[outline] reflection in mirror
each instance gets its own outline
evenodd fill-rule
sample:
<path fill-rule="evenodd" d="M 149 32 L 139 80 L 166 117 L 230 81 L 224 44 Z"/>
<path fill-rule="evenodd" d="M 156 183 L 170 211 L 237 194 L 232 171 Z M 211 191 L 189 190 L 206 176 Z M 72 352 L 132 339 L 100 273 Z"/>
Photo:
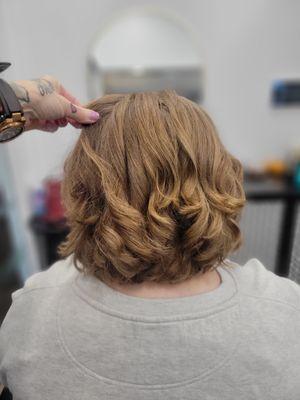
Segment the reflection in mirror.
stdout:
<path fill-rule="evenodd" d="M 106 93 L 121 93 L 170 89 L 174 89 L 178 93 L 200 103 L 203 98 L 203 72 L 199 49 L 192 33 L 182 22 L 167 15 L 160 13 L 146 10 L 142 10 L 121 18 L 104 31 L 99 33 L 91 47 L 88 60 L 88 76 L 89 96 L 94 98 Z"/>

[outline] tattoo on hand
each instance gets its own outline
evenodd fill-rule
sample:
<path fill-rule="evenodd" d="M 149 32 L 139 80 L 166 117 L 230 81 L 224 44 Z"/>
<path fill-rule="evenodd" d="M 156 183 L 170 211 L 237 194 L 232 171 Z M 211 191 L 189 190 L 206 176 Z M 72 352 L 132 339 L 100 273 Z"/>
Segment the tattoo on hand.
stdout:
<path fill-rule="evenodd" d="M 50 94 L 54 92 L 54 88 L 52 84 L 52 83 L 45 79 L 36 79 L 34 80 L 35 82 L 36 80 L 39 91 L 42 96 Z"/>
<path fill-rule="evenodd" d="M 10 84 L 11 88 L 12 88 L 21 104 L 21 105 L 25 103 L 29 103 L 30 101 L 29 93 L 27 89 L 20 85 L 14 82 L 11 82 Z"/>
<path fill-rule="evenodd" d="M 75 105 L 71 103 L 70 105 L 71 109 L 72 114 L 73 113 L 76 113 L 77 111 L 77 109 Z"/>

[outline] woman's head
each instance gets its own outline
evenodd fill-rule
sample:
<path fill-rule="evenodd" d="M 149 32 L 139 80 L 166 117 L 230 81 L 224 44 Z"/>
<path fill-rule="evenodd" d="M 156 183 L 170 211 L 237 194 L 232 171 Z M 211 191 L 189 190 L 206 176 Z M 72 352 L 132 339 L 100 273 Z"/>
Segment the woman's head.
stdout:
<path fill-rule="evenodd" d="M 242 184 L 242 169 L 239 161 L 232 157 L 221 143 L 211 119 L 199 106 L 172 91 L 108 95 L 91 103 L 90 108 L 99 112 L 100 118 L 98 122 L 83 129 L 77 144 L 65 163 L 65 175 L 63 183 L 63 198 L 71 233 L 61 247 L 61 254 L 65 256 L 74 253 L 75 262 L 80 261 L 80 268 L 106 282 L 113 281 L 130 283 L 148 281 L 176 283 L 187 279 L 200 272 L 206 272 L 221 263 L 231 251 L 240 245 L 240 232 L 237 222 L 244 200 Z"/>

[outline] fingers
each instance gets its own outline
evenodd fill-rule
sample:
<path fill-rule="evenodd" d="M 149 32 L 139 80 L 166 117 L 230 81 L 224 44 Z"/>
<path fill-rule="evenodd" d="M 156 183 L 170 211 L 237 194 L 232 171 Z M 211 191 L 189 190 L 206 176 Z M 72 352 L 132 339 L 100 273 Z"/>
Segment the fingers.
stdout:
<path fill-rule="evenodd" d="M 45 75 L 38 79 L 44 81 L 49 82 L 57 92 L 59 91 L 61 85 L 59 81 L 54 77 L 50 75 Z"/>
<path fill-rule="evenodd" d="M 81 106 L 81 103 L 70 93 L 61 85 L 60 86 L 60 94 L 68 100 L 75 105 L 80 106 Z"/>
<path fill-rule="evenodd" d="M 91 124 L 95 122 L 99 119 L 99 114 L 95 111 L 84 108 L 76 98 L 64 88 L 64 87 L 56 78 L 46 75 L 38 80 L 39 81 L 40 91 L 43 89 L 43 93 L 39 100 L 38 109 L 38 118 L 49 121 L 52 120 L 59 121 L 57 126 L 65 126 L 68 122 L 67 118 L 69 118 L 71 124 L 77 128 L 80 127 L 74 123 L 76 122 L 80 124 Z M 54 129 L 54 125 L 47 123 L 47 130 Z"/>
<path fill-rule="evenodd" d="M 59 125 L 55 122 L 57 121 L 49 120 L 40 121 L 42 120 L 38 121 L 41 124 L 35 128 L 32 129 L 37 129 L 42 130 L 48 132 L 52 132 L 52 133 L 57 131 L 59 127 Z"/>
<path fill-rule="evenodd" d="M 62 118 L 54 121 L 57 125 L 59 127 L 65 127 L 68 123 L 68 122 L 67 118 Z"/>
<path fill-rule="evenodd" d="M 50 75 L 45 75 L 39 80 L 43 80 L 52 83 L 50 84 L 54 87 L 57 94 L 62 96 L 68 100 L 72 103 L 76 105 L 81 106 L 81 103 L 68 91 L 66 89 L 56 78 Z"/>
<path fill-rule="evenodd" d="M 96 112 L 92 110 L 86 109 L 82 107 L 70 102 L 66 100 L 65 103 L 65 116 L 72 119 L 73 120 L 78 122 L 81 124 L 91 124 L 95 122 L 99 119 L 99 114 Z"/>
<path fill-rule="evenodd" d="M 96 111 L 84 108 L 76 98 L 63 87 L 57 79 L 48 75 L 46 75 L 36 81 L 30 81 L 32 86 L 35 88 L 35 94 L 37 98 L 35 102 L 35 107 L 28 108 L 28 115 L 30 111 L 33 115 L 29 119 L 26 125 L 26 130 L 35 129 L 46 130 L 44 131 L 52 132 L 56 131 L 59 127 L 63 127 L 70 123 L 76 128 L 82 128 L 82 125 L 92 124 L 99 119 L 99 115 Z"/>
<path fill-rule="evenodd" d="M 85 126 L 84 125 L 78 122 L 73 119 L 68 117 L 67 119 L 68 123 L 69 123 L 74 127 L 77 129 L 81 129 Z"/>
<path fill-rule="evenodd" d="M 25 131 L 32 130 L 40 130 L 48 132 L 55 132 L 57 131 L 59 127 L 63 127 L 67 125 L 68 121 L 67 120 L 63 118 L 64 119 L 54 120 L 31 120 L 27 127 L 26 126 Z"/>
<path fill-rule="evenodd" d="M 77 129 L 82 129 L 83 125 L 76 121 L 71 118 L 60 118 L 62 119 L 52 120 L 32 120 L 26 125 L 25 130 L 25 131 L 34 130 L 41 130 L 47 132 L 55 132 L 60 128 L 67 126 L 69 124 L 76 128 Z"/>

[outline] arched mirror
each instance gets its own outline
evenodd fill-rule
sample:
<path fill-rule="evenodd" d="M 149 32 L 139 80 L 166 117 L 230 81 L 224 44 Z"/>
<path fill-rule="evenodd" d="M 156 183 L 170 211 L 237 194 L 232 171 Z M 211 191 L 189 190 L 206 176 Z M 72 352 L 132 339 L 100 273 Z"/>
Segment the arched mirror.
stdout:
<path fill-rule="evenodd" d="M 193 34 L 187 26 L 176 18 L 161 12 L 142 9 L 128 14 L 114 21 L 104 30 L 99 32 L 91 46 L 88 59 L 88 79 L 89 97 L 94 98 L 106 93 L 122 93 L 153 90 L 172 89 L 194 101 L 201 102 L 203 98 L 203 66 L 198 47 Z"/>

